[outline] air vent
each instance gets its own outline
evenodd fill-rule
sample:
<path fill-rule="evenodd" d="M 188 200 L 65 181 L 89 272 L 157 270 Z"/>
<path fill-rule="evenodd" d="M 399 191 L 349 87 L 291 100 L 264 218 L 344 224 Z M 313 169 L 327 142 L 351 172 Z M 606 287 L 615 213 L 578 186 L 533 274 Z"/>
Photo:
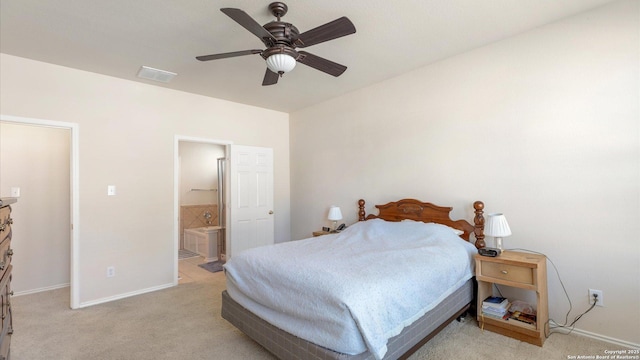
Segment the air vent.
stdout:
<path fill-rule="evenodd" d="M 138 77 L 146 79 L 165 83 L 169 83 L 177 74 L 172 72 L 157 69 L 145 66 L 141 66 L 141 67 L 137 75 Z"/>

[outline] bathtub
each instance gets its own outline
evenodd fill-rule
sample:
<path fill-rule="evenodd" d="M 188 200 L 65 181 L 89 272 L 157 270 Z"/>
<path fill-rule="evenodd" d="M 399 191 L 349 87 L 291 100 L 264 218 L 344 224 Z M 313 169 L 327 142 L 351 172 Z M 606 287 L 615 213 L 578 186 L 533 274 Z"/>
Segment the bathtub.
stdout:
<path fill-rule="evenodd" d="M 204 257 L 206 262 L 216 261 L 220 258 L 220 254 L 218 254 L 219 245 L 219 235 L 222 228 L 219 226 L 206 226 L 208 227 L 193 228 L 184 230 L 184 248 L 188 250 L 196 253 Z"/>

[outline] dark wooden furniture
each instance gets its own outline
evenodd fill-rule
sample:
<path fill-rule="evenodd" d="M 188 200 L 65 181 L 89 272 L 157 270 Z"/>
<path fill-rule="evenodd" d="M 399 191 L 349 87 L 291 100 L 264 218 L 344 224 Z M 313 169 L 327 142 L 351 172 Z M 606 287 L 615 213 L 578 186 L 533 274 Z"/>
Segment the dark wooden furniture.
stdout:
<path fill-rule="evenodd" d="M 11 290 L 12 267 L 11 262 L 13 251 L 11 248 L 12 230 L 11 226 L 13 222 L 11 215 L 11 204 L 17 202 L 16 198 L 1 198 L 0 201 L 0 308 L 1 317 L 0 348 L 0 360 L 4 360 L 9 359 L 10 351 L 11 334 L 13 334 L 11 300 L 10 298 L 13 293 Z"/>
<path fill-rule="evenodd" d="M 276 327 L 257 316 L 236 302 L 224 291 L 222 295 L 222 317 L 281 359 L 336 359 L 363 360 L 374 359 L 373 354 L 367 351 L 357 355 L 348 355 L 335 352 L 299 338 Z M 406 359 L 451 322 L 467 312 L 475 302 L 473 281 L 471 278 L 466 284 L 444 300 L 435 308 L 407 327 L 398 335 L 390 339 L 387 344 L 389 350 L 383 359 Z M 451 207 L 442 207 L 412 199 L 405 199 L 375 207 L 379 209 L 379 215 L 365 215 L 365 200 L 358 200 L 360 221 L 376 218 L 392 221 L 410 220 L 439 223 L 464 231 L 460 237 L 469 242 L 471 233 L 475 233 L 476 239 L 484 239 L 483 203 L 478 201 L 474 203 L 476 219 L 474 226 L 464 220 L 451 220 L 449 214 Z"/>

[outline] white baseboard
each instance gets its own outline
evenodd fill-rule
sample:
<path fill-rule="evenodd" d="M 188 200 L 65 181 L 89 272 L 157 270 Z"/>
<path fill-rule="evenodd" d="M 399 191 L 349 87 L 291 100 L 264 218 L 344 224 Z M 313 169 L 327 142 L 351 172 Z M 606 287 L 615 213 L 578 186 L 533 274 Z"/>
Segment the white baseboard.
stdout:
<path fill-rule="evenodd" d="M 14 297 L 32 294 L 41 292 L 54 290 L 63 288 L 71 286 L 70 285 L 70 283 L 63 283 L 65 284 L 60 284 L 46 287 L 28 290 L 18 292 L 14 292 Z"/>
<path fill-rule="evenodd" d="M 168 283 L 170 284 L 166 284 L 144 289 L 122 294 L 85 302 L 81 302 L 77 308 L 82 308 L 100 304 L 122 299 L 151 292 L 160 290 L 176 286 L 177 285 L 173 283 Z"/>
<path fill-rule="evenodd" d="M 572 333 L 583 336 L 609 343 L 624 347 L 636 349 L 640 349 L 640 344 L 635 343 L 606 336 L 599 334 L 594 333 L 579 329 L 573 329 Z"/>

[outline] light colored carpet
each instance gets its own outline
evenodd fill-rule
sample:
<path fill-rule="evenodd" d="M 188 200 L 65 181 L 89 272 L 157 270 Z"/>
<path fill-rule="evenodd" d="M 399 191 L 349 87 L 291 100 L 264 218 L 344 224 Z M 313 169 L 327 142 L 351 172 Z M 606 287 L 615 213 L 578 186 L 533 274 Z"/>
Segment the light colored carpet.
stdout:
<path fill-rule="evenodd" d="M 221 299 L 220 294 L 225 287 L 224 272 L 211 273 L 198 269 L 207 274 L 195 281 L 164 290 L 77 310 L 69 310 L 69 288 L 17 297 L 13 299 L 15 333 L 12 338 L 11 355 L 13 360 L 29 360 L 52 359 L 60 360 L 163 359 L 229 359 L 275 359 L 269 353 L 237 330 L 220 316 Z M 542 348 L 479 329 L 474 320 L 469 318 L 461 324 L 455 321 L 412 356 L 410 360 L 445 359 L 567 359 L 569 355 L 603 355 L 605 349 L 616 349 L 614 345 L 575 335 L 552 335 Z"/>

